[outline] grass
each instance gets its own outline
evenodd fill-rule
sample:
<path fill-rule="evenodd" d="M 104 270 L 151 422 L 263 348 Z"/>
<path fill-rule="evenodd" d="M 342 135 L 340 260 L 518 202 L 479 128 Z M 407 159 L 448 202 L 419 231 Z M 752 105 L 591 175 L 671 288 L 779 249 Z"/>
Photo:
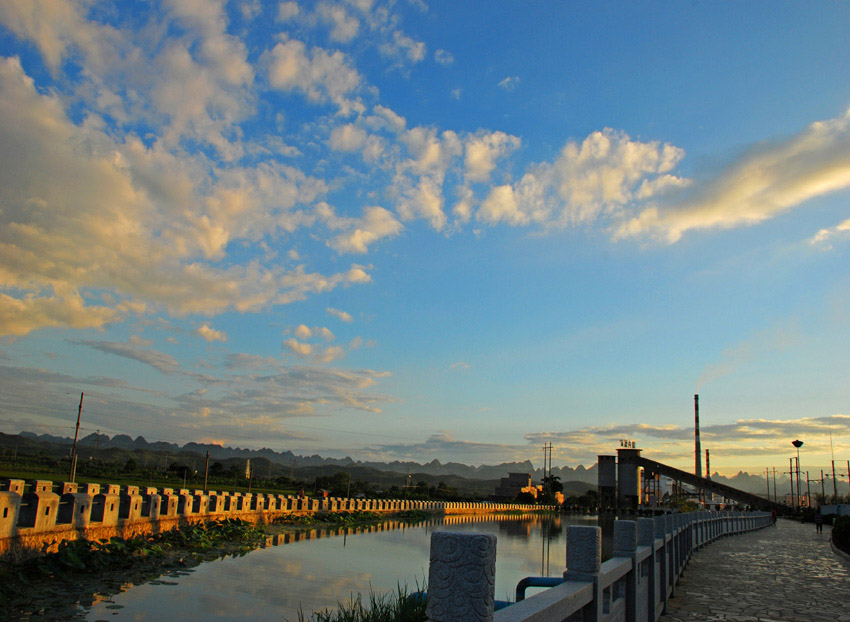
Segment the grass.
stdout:
<path fill-rule="evenodd" d="M 365 603 L 362 595 L 353 596 L 347 603 L 339 603 L 337 610 L 316 612 L 306 618 L 303 612 L 299 612 L 298 622 L 423 622 L 427 620 L 426 611 L 427 600 L 422 598 L 408 598 L 411 594 L 407 588 L 399 585 L 395 592 L 384 594 L 376 594 L 371 588 Z M 423 589 L 417 587 L 416 593 Z"/>

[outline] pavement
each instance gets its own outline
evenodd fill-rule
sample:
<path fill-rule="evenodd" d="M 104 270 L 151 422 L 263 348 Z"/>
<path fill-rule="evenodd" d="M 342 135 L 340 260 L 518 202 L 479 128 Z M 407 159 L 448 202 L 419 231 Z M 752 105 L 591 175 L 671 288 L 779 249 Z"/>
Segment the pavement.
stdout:
<path fill-rule="evenodd" d="M 829 541 L 831 527 L 825 524 L 823 534 L 817 534 L 814 525 L 780 519 L 776 526 L 737 536 L 722 538 L 692 555 L 673 597 L 668 603 L 667 612 L 660 618 L 661 622 L 703 621 L 758 622 L 850 622 L 850 565 L 831 552 Z"/>

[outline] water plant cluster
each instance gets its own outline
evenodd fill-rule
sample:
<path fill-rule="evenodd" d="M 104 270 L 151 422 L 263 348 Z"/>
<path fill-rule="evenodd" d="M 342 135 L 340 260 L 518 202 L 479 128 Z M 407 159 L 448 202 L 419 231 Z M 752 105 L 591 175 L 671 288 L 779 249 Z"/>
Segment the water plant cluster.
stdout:
<path fill-rule="evenodd" d="M 285 515 L 274 519 L 273 524 L 297 526 L 329 525 L 349 526 L 384 521 L 390 519 L 395 520 L 414 521 L 423 520 L 431 517 L 431 513 L 419 510 L 405 510 L 389 514 L 359 510 L 349 511 L 319 513 L 307 515 Z"/>
<path fill-rule="evenodd" d="M 409 590 L 405 587 L 399 585 L 396 591 L 384 594 L 377 594 L 371 590 L 366 600 L 359 594 L 352 597 L 347 603 L 339 603 L 336 610 L 329 610 L 313 613 L 310 617 L 306 617 L 303 613 L 299 613 L 298 622 L 424 622 L 427 618 L 426 612 L 427 598 L 411 598 Z"/>

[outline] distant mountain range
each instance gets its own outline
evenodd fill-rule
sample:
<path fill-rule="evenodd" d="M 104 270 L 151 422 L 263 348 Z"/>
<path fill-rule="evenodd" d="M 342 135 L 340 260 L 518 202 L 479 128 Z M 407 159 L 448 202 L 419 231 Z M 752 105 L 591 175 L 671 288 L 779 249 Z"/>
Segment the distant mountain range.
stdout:
<path fill-rule="evenodd" d="M 455 462 L 442 463 L 435 459 L 425 463 L 410 461 L 377 462 L 373 461 L 356 461 L 349 457 L 341 458 L 324 458 L 316 454 L 308 456 L 297 455 L 289 451 L 278 452 L 267 448 L 257 450 L 227 447 L 217 444 L 192 442 L 182 445 L 160 441 L 149 442 L 140 435 L 134 439 L 128 435 L 117 435 L 111 438 L 107 435 L 93 433 L 77 441 L 80 447 L 96 447 L 102 450 L 114 448 L 132 451 L 166 452 L 175 454 L 189 452 L 203 456 L 208 450 L 213 460 L 265 458 L 273 463 L 288 467 L 338 466 L 345 468 L 357 466 L 396 473 L 420 473 L 436 476 L 447 476 L 452 475 L 468 479 L 493 480 L 508 476 L 510 472 L 531 473 L 536 481 L 542 477 L 542 469 L 535 469 L 530 461 L 501 463 L 496 465 L 472 466 Z M 553 467 L 552 474 L 561 478 L 561 482 L 576 481 L 596 485 L 596 469 L 595 464 L 588 469 L 580 465 L 576 467 Z M 61 445 L 72 445 L 73 439 L 46 434 L 37 434 L 22 431 L 19 436 L 36 441 Z"/>

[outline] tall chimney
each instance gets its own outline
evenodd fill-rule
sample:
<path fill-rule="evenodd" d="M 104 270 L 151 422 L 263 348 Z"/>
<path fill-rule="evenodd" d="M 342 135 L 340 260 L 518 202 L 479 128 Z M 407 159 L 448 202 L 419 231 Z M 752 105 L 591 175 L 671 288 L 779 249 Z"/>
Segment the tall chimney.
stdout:
<path fill-rule="evenodd" d="M 699 398 L 698 394 L 694 394 L 695 427 L 695 474 L 698 478 L 702 476 L 701 459 L 700 427 L 699 424 Z"/>
<path fill-rule="evenodd" d="M 705 452 L 706 471 L 705 475 L 706 479 L 710 479 L 711 478 L 710 469 L 710 454 L 709 449 L 706 449 Z"/>

